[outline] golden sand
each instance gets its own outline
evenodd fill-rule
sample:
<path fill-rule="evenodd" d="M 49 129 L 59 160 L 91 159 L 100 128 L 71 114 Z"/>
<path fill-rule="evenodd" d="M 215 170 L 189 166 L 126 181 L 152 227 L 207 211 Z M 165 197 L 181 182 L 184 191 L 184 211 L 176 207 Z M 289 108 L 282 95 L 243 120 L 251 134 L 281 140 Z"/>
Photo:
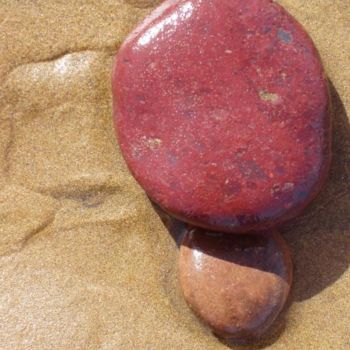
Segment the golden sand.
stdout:
<path fill-rule="evenodd" d="M 110 81 L 113 57 L 127 34 L 159 1 L 149 0 L 0 0 L 0 277 L 0 349 L 98 350 L 219 350 L 228 349 L 198 322 L 186 306 L 179 291 L 176 276 L 177 247 L 145 195 L 129 174 L 118 150 L 112 126 L 111 95 Z M 274 350 L 350 350 L 350 344 L 350 153 L 350 57 L 350 2 L 343 0 L 280 0 L 282 4 L 305 26 L 317 45 L 329 76 L 335 112 L 334 129 L 334 159 L 329 182 L 321 195 L 303 216 L 283 228 L 284 235 L 291 247 L 295 265 L 295 281 L 288 312 L 273 334 L 259 345 L 244 347 L 249 350 L 264 348 Z"/>

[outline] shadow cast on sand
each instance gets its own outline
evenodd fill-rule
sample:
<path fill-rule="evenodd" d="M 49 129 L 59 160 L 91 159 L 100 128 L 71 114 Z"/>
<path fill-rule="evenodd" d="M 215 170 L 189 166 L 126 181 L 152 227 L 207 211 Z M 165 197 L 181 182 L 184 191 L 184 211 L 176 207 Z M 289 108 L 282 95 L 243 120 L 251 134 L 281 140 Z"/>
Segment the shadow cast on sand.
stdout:
<path fill-rule="evenodd" d="M 282 228 L 282 232 L 291 249 L 294 263 L 294 282 L 290 301 L 302 301 L 308 299 L 321 292 L 326 288 L 336 282 L 348 268 L 350 264 L 350 127 L 349 120 L 342 102 L 333 84 L 330 81 L 330 90 L 333 108 L 333 158 L 328 181 L 324 189 L 303 215 L 293 220 Z"/>
<path fill-rule="evenodd" d="M 229 347 L 236 350 L 240 349 L 255 350 L 263 349 L 275 342 L 283 332 L 285 328 L 285 315 L 289 306 L 294 302 L 306 300 L 318 294 L 338 280 L 350 265 L 350 123 L 343 104 L 332 82 L 330 82 L 330 91 L 333 108 L 333 158 L 329 178 L 325 187 L 317 198 L 307 209 L 302 216 L 295 219 L 280 229 L 291 250 L 294 266 L 294 278 L 292 290 L 288 304 L 284 311 L 266 336 L 257 343 L 251 344 L 223 343 Z M 155 209 L 178 247 L 188 226 L 184 223 L 171 217 L 155 204 Z"/>

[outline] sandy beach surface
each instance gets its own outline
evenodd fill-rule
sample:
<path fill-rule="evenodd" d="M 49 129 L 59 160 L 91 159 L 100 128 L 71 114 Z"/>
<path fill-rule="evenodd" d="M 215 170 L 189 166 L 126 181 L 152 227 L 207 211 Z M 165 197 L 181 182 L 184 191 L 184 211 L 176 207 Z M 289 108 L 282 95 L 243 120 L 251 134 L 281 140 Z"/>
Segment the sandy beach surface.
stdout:
<path fill-rule="evenodd" d="M 112 123 L 111 71 L 114 56 L 126 36 L 160 1 L 150 0 L 0 0 L 0 289 L 0 350 L 50 349 L 81 350 L 222 350 L 226 349 L 317 350 L 350 350 L 350 124 L 350 2 L 343 0 L 284 0 L 278 1 L 302 23 L 316 43 L 329 77 L 334 111 L 333 163 L 327 187 L 302 216 L 282 228 L 282 233 L 291 247 L 295 268 L 295 279 L 288 310 L 269 336 L 259 344 L 244 346 L 222 344 L 194 317 L 183 301 L 177 282 L 177 245 L 146 196 L 130 175 L 118 150 Z"/>

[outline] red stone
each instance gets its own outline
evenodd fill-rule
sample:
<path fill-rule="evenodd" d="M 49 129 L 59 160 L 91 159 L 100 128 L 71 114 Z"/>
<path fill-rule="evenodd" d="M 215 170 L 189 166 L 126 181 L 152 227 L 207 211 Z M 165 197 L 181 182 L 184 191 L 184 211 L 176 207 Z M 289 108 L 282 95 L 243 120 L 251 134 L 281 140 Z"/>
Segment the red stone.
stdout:
<path fill-rule="evenodd" d="M 300 25 L 280 5 L 268 0 L 170 0 L 163 3 L 128 37 L 117 55 L 113 78 L 114 110 L 116 127 L 121 150 L 132 173 L 151 198 L 167 211 L 180 219 L 202 227 L 229 232 L 240 232 L 271 227 L 295 216 L 317 195 L 325 179 L 330 159 L 330 121 L 327 82 L 318 54 L 311 40 Z"/>
<path fill-rule="evenodd" d="M 193 310 L 218 336 L 237 341 L 255 340 L 265 334 L 277 318 L 286 302 L 289 293 L 292 280 L 292 264 L 290 255 L 287 245 L 278 233 L 272 232 L 255 235 L 238 235 L 216 234 L 197 229 L 193 229 L 187 233 L 180 248 L 179 265 L 179 277 L 184 296 L 189 305 Z"/>

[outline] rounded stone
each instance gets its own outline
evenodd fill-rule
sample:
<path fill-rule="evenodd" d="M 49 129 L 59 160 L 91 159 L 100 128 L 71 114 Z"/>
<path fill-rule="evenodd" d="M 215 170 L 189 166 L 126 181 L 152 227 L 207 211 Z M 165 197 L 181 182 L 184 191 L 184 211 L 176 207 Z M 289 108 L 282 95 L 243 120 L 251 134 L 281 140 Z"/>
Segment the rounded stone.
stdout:
<path fill-rule="evenodd" d="M 266 332 L 278 316 L 286 302 L 292 281 L 292 263 L 288 248 L 280 235 L 274 232 L 254 235 L 238 235 L 216 234 L 199 229 L 192 229 L 185 236 L 180 248 L 179 267 L 179 277 L 184 296 L 191 309 L 220 337 L 236 341 L 247 341 L 257 339 Z"/>
<path fill-rule="evenodd" d="M 114 112 L 116 129 L 121 150 L 132 173 L 150 197 L 164 209 L 180 219 L 204 228 L 229 232 L 243 232 L 270 228 L 295 216 L 316 196 L 325 180 L 330 160 L 330 119 L 327 81 L 317 52 L 311 40 L 300 25 L 278 4 L 268 0 L 168 0 L 160 6 L 126 39 L 117 56 L 113 76 Z"/>

